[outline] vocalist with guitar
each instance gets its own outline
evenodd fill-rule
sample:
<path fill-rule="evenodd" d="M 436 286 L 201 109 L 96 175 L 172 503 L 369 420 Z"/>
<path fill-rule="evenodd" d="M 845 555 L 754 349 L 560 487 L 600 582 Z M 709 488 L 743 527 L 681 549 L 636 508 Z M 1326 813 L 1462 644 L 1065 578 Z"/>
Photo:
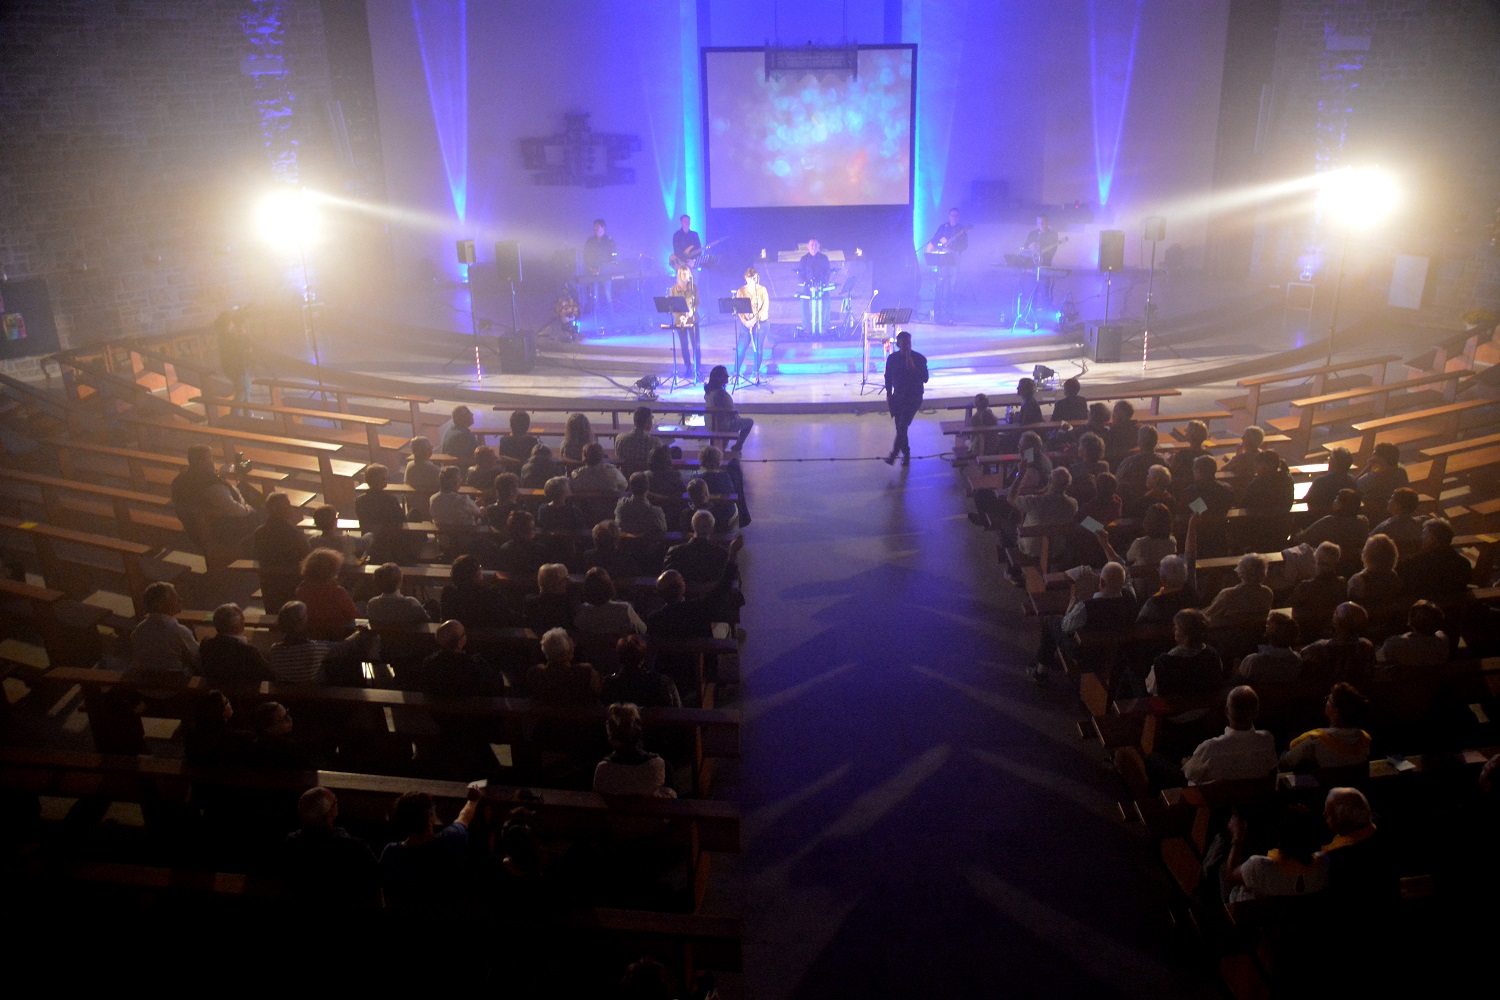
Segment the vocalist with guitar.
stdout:
<path fill-rule="evenodd" d="M 758 274 L 754 267 L 748 267 L 745 272 L 745 284 L 735 292 L 735 297 L 750 300 L 751 312 L 737 315 L 735 362 L 734 378 L 750 383 L 759 384 L 765 325 L 769 318 L 770 299 L 767 289 L 760 283 Z M 741 374 L 746 353 L 753 353 L 753 364 L 749 374 Z"/>
<path fill-rule="evenodd" d="M 1060 244 L 1066 242 L 1066 238 L 1060 237 L 1056 230 L 1050 228 L 1046 215 L 1039 215 L 1036 220 L 1036 228 L 1030 231 L 1022 248 L 1022 252 L 1031 254 L 1042 291 L 1048 305 L 1053 305 L 1053 278 L 1041 274 L 1041 268 L 1052 268 L 1052 262 Z"/>
<path fill-rule="evenodd" d="M 688 313 L 672 315 L 681 350 L 684 366 L 690 373 L 690 379 L 694 382 L 701 382 L 701 351 L 697 309 L 698 305 L 698 295 L 691 270 L 686 267 L 678 267 L 676 274 L 676 283 L 666 292 L 669 297 L 683 297 L 688 305 Z"/>
<path fill-rule="evenodd" d="M 925 248 L 926 260 L 934 266 L 936 275 L 933 310 L 935 322 L 951 326 L 954 322 L 952 297 L 961 257 L 968 245 L 967 233 L 970 226 L 960 224 L 958 209 L 949 210 L 947 222 L 939 226 Z"/>

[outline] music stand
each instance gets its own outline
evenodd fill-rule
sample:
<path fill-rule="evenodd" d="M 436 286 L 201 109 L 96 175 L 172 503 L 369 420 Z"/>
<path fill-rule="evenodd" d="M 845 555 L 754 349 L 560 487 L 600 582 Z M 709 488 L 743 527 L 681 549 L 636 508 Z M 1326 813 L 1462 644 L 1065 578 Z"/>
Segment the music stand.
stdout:
<path fill-rule="evenodd" d="M 860 394 L 864 395 L 868 391 L 882 391 L 884 387 L 884 371 L 880 371 L 881 379 L 878 383 L 872 380 L 870 370 L 872 337 L 870 327 L 885 327 L 885 337 L 876 337 L 884 342 L 892 339 L 891 332 L 892 328 L 905 325 L 910 322 L 913 311 L 909 306 L 883 309 L 877 313 L 872 322 L 866 317 L 868 326 L 862 335 L 863 362 Z M 885 354 L 882 350 L 882 361 Z"/>
<path fill-rule="evenodd" d="M 653 300 L 656 310 L 660 314 L 674 316 L 673 322 L 662 325 L 669 330 L 673 360 L 672 365 L 672 373 L 669 385 L 670 390 L 693 384 L 690 380 L 679 376 L 677 360 L 678 333 L 675 317 L 692 313 L 685 296 L 654 296 Z"/>
<path fill-rule="evenodd" d="M 736 367 L 730 383 L 736 388 L 747 385 L 761 385 L 759 369 L 764 357 L 760 348 L 763 334 L 758 328 L 748 328 L 748 335 L 751 339 L 751 347 L 757 361 L 754 379 L 746 379 L 741 375 L 739 362 L 738 339 L 743 323 L 740 317 L 752 314 L 754 310 L 752 300 L 747 297 L 730 296 L 718 298 L 718 309 L 721 314 L 732 314 L 736 315 L 735 326 L 735 353 Z"/>

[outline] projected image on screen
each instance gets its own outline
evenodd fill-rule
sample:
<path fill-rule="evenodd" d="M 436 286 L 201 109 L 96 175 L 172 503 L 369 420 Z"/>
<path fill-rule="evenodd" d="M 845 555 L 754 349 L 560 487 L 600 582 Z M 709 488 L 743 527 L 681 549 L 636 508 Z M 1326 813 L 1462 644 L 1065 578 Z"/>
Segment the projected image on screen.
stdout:
<path fill-rule="evenodd" d="M 710 202 L 719 208 L 908 204 L 910 192 L 913 53 L 909 48 L 859 50 L 857 80 L 832 73 L 797 75 L 766 79 L 764 51 L 705 51 L 707 134 Z"/>

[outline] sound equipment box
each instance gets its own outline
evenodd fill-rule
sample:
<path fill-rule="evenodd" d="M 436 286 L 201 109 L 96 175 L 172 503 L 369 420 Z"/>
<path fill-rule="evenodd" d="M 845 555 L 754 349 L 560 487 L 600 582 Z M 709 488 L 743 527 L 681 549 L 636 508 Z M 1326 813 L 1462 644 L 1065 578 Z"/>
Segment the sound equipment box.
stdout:
<path fill-rule="evenodd" d="M 1122 230 L 1101 230 L 1099 234 L 1099 245 L 1098 268 L 1099 272 L 1119 272 L 1124 270 L 1124 256 L 1125 234 Z"/>
<path fill-rule="evenodd" d="M 1144 239 L 1153 242 L 1160 242 L 1166 240 L 1166 219 L 1161 216 L 1151 216 L 1144 219 Z"/>
<path fill-rule="evenodd" d="M 1092 322 L 1087 324 L 1085 332 L 1085 348 L 1088 359 L 1097 363 L 1114 363 L 1121 361 L 1121 345 L 1126 335 L 1124 327 L 1118 324 L 1107 324 Z"/>
<path fill-rule="evenodd" d="M 457 240 L 456 248 L 457 256 L 457 262 L 461 264 L 470 265 L 476 263 L 476 253 L 474 240 L 470 239 Z"/>
<path fill-rule="evenodd" d="M 499 278 L 502 283 L 511 282 L 519 285 L 522 281 L 522 267 L 518 241 L 504 241 L 495 243 L 495 260 Z"/>
<path fill-rule="evenodd" d="M 536 352 L 535 334 L 530 331 L 519 331 L 513 335 L 508 334 L 497 338 L 495 345 L 501 374 L 523 374 L 531 372 L 535 366 Z"/>

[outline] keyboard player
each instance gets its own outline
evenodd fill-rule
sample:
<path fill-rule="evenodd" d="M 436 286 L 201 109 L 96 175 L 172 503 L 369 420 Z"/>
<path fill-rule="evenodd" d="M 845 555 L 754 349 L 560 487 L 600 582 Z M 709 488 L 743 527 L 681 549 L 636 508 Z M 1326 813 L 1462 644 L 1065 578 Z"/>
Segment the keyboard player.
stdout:
<path fill-rule="evenodd" d="M 604 326 L 603 312 L 607 310 L 612 315 L 612 280 L 617 251 L 615 241 L 607 234 L 605 219 L 598 218 L 593 221 L 593 235 L 586 240 L 582 251 L 584 275 L 580 277 L 580 285 L 588 288 L 590 297 L 594 302 L 594 316 L 600 327 Z"/>
<path fill-rule="evenodd" d="M 807 335 L 816 337 L 825 334 L 827 311 L 827 296 L 831 288 L 831 263 L 827 255 L 821 252 L 820 241 L 815 237 L 808 240 L 807 251 L 798 261 L 797 274 L 800 281 L 803 312 L 803 329 Z"/>

